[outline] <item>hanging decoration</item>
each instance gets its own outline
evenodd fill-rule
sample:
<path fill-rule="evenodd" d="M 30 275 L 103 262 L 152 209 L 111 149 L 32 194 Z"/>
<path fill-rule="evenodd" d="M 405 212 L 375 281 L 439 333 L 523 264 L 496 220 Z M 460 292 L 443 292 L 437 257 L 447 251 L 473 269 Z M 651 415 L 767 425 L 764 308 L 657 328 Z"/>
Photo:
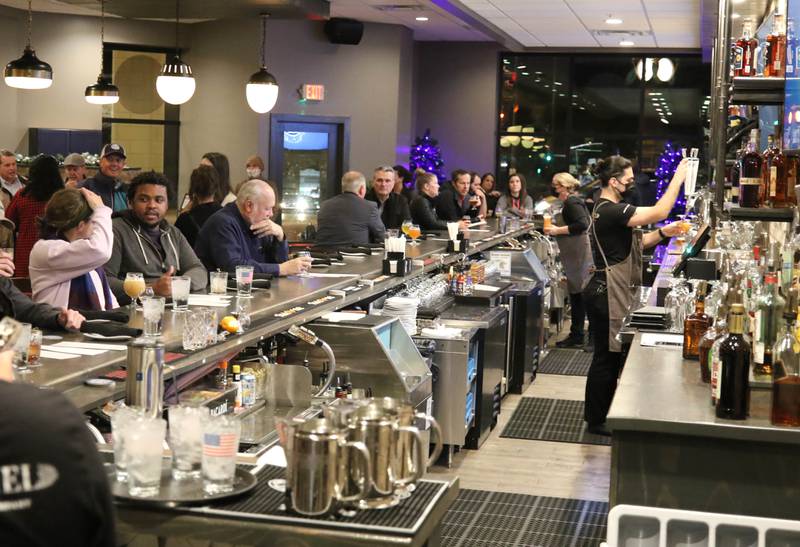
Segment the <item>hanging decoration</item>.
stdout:
<path fill-rule="evenodd" d="M 680 148 L 676 147 L 668 141 L 659 159 L 658 169 L 654 172 L 657 182 L 656 198 L 660 199 L 666 190 L 676 170 L 682 159 L 682 154 Z M 683 192 L 683 188 L 681 188 L 678 198 L 669 216 L 670 218 L 674 218 L 685 211 L 685 197 Z"/>
<path fill-rule="evenodd" d="M 436 175 L 440 182 L 447 180 L 443 170 L 444 163 L 441 156 L 441 151 L 438 145 L 438 141 L 430 136 L 430 129 L 426 129 L 424 136 L 415 138 L 415 143 L 411 148 L 409 166 L 412 172 L 418 168 L 424 169 L 425 171 Z"/>

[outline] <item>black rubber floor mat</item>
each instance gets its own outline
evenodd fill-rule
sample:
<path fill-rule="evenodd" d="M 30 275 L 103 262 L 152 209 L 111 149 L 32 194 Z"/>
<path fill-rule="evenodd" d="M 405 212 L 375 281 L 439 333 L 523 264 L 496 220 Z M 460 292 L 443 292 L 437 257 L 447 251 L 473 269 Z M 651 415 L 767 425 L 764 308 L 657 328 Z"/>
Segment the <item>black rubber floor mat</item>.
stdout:
<path fill-rule="evenodd" d="M 580 349 L 559 349 L 550 350 L 539 366 L 537 372 L 541 374 L 566 375 L 575 376 L 586 376 L 588 372 L 592 359 L 593 354 L 585 352 Z"/>
<path fill-rule="evenodd" d="M 502 432 L 500 437 L 535 440 L 565 442 L 585 444 L 610 445 L 610 438 L 604 436 L 588 433 L 583 418 L 583 401 L 523 397 Z"/>
<path fill-rule="evenodd" d="M 511 547 L 526 546 L 549 547 L 596 547 L 606 539 L 606 527 L 608 506 L 606 502 L 536 496 L 473 490 L 462 490 L 442 521 L 442 547 Z"/>

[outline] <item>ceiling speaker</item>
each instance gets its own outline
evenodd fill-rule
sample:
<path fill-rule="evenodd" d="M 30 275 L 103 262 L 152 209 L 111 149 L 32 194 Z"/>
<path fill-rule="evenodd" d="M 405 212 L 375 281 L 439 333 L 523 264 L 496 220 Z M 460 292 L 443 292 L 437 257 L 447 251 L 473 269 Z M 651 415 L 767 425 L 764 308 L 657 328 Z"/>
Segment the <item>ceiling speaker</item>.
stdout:
<path fill-rule="evenodd" d="M 364 26 L 362 22 L 353 19 L 345 18 L 331 18 L 325 24 L 324 30 L 330 42 L 335 44 L 358 45 L 363 37 Z"/>

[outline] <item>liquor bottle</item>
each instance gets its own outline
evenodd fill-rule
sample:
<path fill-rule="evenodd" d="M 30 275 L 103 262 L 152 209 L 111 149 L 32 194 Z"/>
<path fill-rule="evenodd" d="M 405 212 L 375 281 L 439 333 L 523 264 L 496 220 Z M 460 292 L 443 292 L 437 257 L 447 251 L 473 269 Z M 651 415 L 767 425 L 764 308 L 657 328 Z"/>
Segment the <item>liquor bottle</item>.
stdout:
<path fill-rule="evenodd" d="M 735 44 L 733 48 L 733 67 L 735 76 L 755 76 L 755 55 L 758 44 L 757 40 L 753 38 L 753 21 L 748 19 L 743 22 L 743 31 L 742 36 Z"/>
<path fill-rule="evenodd" d="M 799 427 L 800 423 L 800 343 L 795 335 L 797 314 L 798 288 L 790 289 L 789 303 L 784 314 L 786 327 L 782 338 L 775 344 L 773 353 L 775 360 L 772 375 L 773 381 L 772 396 L 771 421 L 772 425 Z"/>
<path fill-rule="evenodd" d="M 240 409 L 242 406 L 242 391 L 241 378 L 240 365 L 232 365 L 232 380 L 231 385 L 236 388 L 235 398 L 234 405 L 236 409 Z"/>
<path fill-rule="evenodd" d="M 784 156 L 785 165 L 787 201 L 789 207 L 793 206 L 797 204 L 797 199 L 795 187 L 798 183 L 798 170 L 800 167 L 800 159 L 795 156 Z M 797 145 L 800 145 L 800 141 L 798 141 Z M 783 144 L 778 143 L 780 147 Z"/>
<path fill-rule="evenodd" d="M 798 70 L 797 54 L 798 42 L 795 33 L 794 20 L 790 18 L 787 21 L 786 44 L 786 61 L 785 76 L 789 78 L 798 76 Z"/>
<path fill-rule="evenodd" d="M 771 207 L 786 207 L 790 206 L 790 201 L 789 197 L 790 193 L 787 183 L 786 160 L 781 149 L 781 140 L 780 131 L 777 129 L 774 135 L 769 142 L 768 150 L 765 154 L 763 165 L 764 182 L 767 189 L 769 202 Z M 794 192 L 793 186 L 790 192 Z"/>
<path fill-rule="evenodd" d="M 698 348 L 700 367 L 701 379 L 703 383 L 711 383 L 712 349 L 715 342 L 726 334 L 726 321 L 724 318 L 716 321 L 710 326 L 698 344 Z M 724 310 L 724 306 L 720 305 L 720 310 Z"/>
<path fill-rule="evenodd" d="M 712 320 L 705 312 L 706 282 L 701 282 L 698 286 L 696 293 L 695 312 L 688 316 L 684 321 L 683 354 L 683 358 L 695 360 L 699 359 L 698 346 L 700 341 L 708 329 L 711 325 Z"/>
<path fill-rule="evenodd" d="M 749 378 L 750 346 L 743 336 L 744 318 L 744 307 L 739 304 L 732 304 L 728 324 L 729 333 L 722 341 L 719 348 L 720 360 L 720 367 L 716 387 L 716 408 L 715 413 L 718 418 L 741 420 L 746 419 L 749 407 Z"/>
<path fill-rule="evenodd" d="M 773 17 L 773 27 L 771 32 L 766 38 L 767 48 L 767 55 L 766 64 L 764 68 L 764 76 L 781 78 L 785 76 L 786 38 L 784 33 L 785 19 L 784 15 L 776 13 Z"/>
<path fill-rule="evenodd" d="M 730 169 L 729 181 L 731 185 L 731 190 L 730 199 L 731 203 L 738 204 L 739 202 L 739 185 L 741 173 L 741 162 L 743 157 L 746 152 L 746 146 L 742 146 L 736 153 L 736 156 L 733 164 Z"/>
<path fill-rule="evenodd" d="M 755 208 L 762 205 L 762 159 L 757 150 L 759 139 L 759 134 L 758 129 L 752 129 L 750 135 L 750 139 L 745 153 L 742 157 L 739 170 L 740 174 L 739 185 L 739 205 L 742 207 Z"/>
<path fill-rule="evenodd" d="M 224 360 L 220 362 L 215 381 L 217 387 L 223 389 L 227 388 L 228 384 L 228 360 Z"/>
<path fill-rule="evenodd" d="M 753 347 L 753 364 L 755 373 L 767 375 L 772 373 L 773 358 L 772 350 L 780 330 L 780 324 L 785 306 L 785 300 L 778 292 L 777 274 L 770 272 L 765 277 L 765 283 L 764 292 L 757 305 L 756 326 L 754 333 L 756 337 Z"/>

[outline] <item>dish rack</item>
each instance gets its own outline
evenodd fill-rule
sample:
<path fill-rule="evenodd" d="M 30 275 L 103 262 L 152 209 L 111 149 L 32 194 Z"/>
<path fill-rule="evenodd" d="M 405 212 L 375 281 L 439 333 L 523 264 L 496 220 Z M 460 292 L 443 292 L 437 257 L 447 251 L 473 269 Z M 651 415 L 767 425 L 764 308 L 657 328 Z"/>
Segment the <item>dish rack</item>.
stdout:
<path fill-rule="evenodd" d="M 721 547 L 725 546 L 750 547 L 800 547 L 800 521 L 717 513 L 628 505 L 616 505 L 608 514 L 608 540 L 600 547 Z"/>

